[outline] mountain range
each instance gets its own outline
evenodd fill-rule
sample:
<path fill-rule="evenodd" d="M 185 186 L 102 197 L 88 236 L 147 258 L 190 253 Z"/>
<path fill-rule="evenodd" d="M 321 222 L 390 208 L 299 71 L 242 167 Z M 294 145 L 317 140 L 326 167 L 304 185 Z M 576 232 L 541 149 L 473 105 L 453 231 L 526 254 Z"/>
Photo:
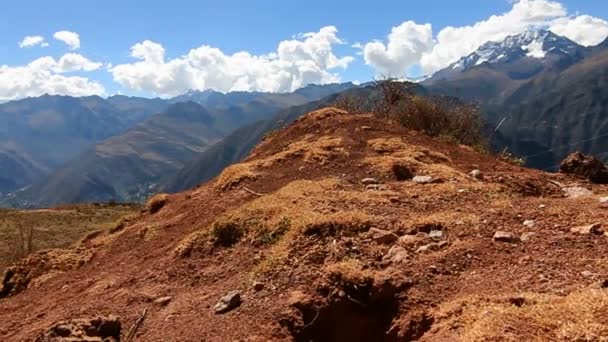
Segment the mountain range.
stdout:
<path fill-rule="evenodd" d="M 339 95 L 369 96 L 369 85 L 343 84 L 311 85 L 289 93 L 191 91 L 171 99 L 146 99 L 120 96 L 75 98 L 56 96 L 45 96 L 0 104 L 0 115 L 7 123 L 0 131 L 0 203 L 11 206 L 38 207 L 86 201 L 142 201 L 152 193 L 182 191 L 213 178 L 227 166 L 240 160 L 269 133 L 290 123 L 303 114 L 332 103 Z M 584 47 L 546 30 L 535 30 L 508 37 L 504 41 L 484 43 L 479 49 L 419 83 L 421 92 L 446 95 L 480 103 L 491 131 L 491 143 L 495 150 L 506 149 L 515 155 L 524 157 L 529 166 L 549 170 L 556 169 L 559 160 L 572 151 L 579 150 L 608 160 L 608 93 L 604 91 L 608 80 L 608 41 L 594 47 Z"/>
<path fill-rule="evenodd" d="M 132 125 L 112 134 L 101 135 L 99 139 L 73 146 L 73 152 L 63 156 L 63 162 L 43 173 L 36 174 L 23 188 L 15 189 L 4 196 L 4 204 L 14 206 L 42 206 L 95 201 L 142 201 L 152 192 L 161 180 L 176 172 L 194 157 L 219 140 L 239 127 L 273 116 L 282 109 L 316 100 L 321 97 L 353 87 L 351 83 L 318 86 L 314 85 L 289 93 L 248 93 L 238 92 L 224 94 L 212 91 L 198 92 L 193 91 L 177 98 L 166 100 L 154 100 L 159 112 L 151 114 L 153 110 L 132 121 Z M 117 102 L 118 98 L 112 97 L 106 100 L 96 98 L 100 103 Z M 42 138 L 37 143 L 46 144 L 53 142 Z M 131 101 L 153 101 L 130 97 Z M 116 110 L 111 114 L 120 116 L 123 112 Z M 33 103 L 34 99 L 26 99 L 26 103 Z M 61 139 L 61 131 L 56 136 Z M 120 97 L 123 102 L 129 99 Z M 66 117 L 68 122 L 73 117 Z M 128 108 L 124 103 L 122 108 Z"/>
<path fill-rule="evenodd" d="M 544 29 L 509 37 L 501 42 L 488 42 L 472 53 L 421 83 L 431 92 L 445 94 L 480 103 L 490 124 L 498 128 L 494 137 L 494 145 L 501 148 L 506 147 L 514 154 L 525 157 L 529 166 L 555 171 L 560 160 L 572 151 L 578 149 L 606 160 L 608 156 L 608 94 L 604 89 L 608 79 L 608 40 L 594 47 L 584 47 Z"/>

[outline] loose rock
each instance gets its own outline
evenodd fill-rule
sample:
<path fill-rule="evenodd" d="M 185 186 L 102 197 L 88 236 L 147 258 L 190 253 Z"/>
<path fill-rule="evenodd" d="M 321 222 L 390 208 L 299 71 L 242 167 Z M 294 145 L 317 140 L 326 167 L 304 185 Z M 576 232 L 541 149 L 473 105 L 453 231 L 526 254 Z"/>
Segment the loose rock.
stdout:
<path fill-rule="evenodd" d="M 419 247 L 416 251 L 417 253 L 421 253 L 433 251 L 437 251 L 443 248 L 449 244 L 445 241 L 441 241 L 443 242 L 435 243 L 437 242 L 432 243 Z"/>
<path fill-rule="evenodd" d="M 414 183 L 423 184 L 435 183 L 438 181 L 431 176 L 416 176 L 412 178 L 412 180 Z"/>
<path fill-rule="evenodd" d="M 164 296 L 166 297 L 161 297 L 154 300 L 154 303 L 162 306 L 166 306 L 172 299 L 172 297 L 168 296 Z"/>
<path fill-rule="evenodd" d="M 535 220 L 525 220 L 523 223 L 523 225 L 529 228 L 531 228 L 535 227 L 536 223 Z"/>
<path fill-rule="evenodd" d="M 362 184 L 367 185 L 374 184 L 378 184 L 378 181 L 374 178 L 365 178 L 361 180 Z"/>
<path fill-rule="evenodd" d="M 496 231 L 493 237 L 493 240 L 498 242 L 513 243 L 517 243 L 521 242 L 521 241 L 520 237 L 512 233 L 503 231 Z"/>
<path fill-rule="evenodd" d="M 366 190 L 371 190 L 375 191 L 386 190 L 386 187 L 380 184 L 370 184 L 366 185 Z"/>
<path fill-rule="evenodd" d="M 599 202 L 603 204 L 607 204 L 608 202 L 608 196 L 604 197 L 600 197 L 599 199 Z"/>
<path fill-rule="evenodd" d="M 591 234 L 602 235 L 604 232 L 601 226 L 601 224 L 597 223 L 593 224 L 580 226 L 570 228 L 572 229 L 569 230 L 574 233 L 582 234 L 586 235 L 587 234 Z"/>
<path fill-rule="evenodd" d="M 473 170 L 467 175 L 475 179 L 481 180 L 485 177 L 484 176 L 481 170 L 477 169 Z"/>
<path fill-rule="evenodd" d="M 395 242 L 399 237 L 395 234 L 389 231 L 376 228 L 371 228 L 368 232 L 369 237 L 375 242 L 381 244 L 389 244 Z"/>
<path fill-rule="evenodd" d="M 439 240 L 443 238 L 443 231 L 441 230 L 431 230 L 429 233 L 429 237 L 435 240 Z"/>
<path fill-rule="evenodd" d="M 225 313 L 234 309 L 238 307 L 242 302 L 240 292 L 236 290 L 230 292 L 219 300 L 219 301 L 214 307 L 215 313 L 220 314 Z"/>
<path fill-rule="evenodd" d="M 578 186 L 573 186 L 575 187 L 566 187 L 561 190 L 565 193 L 565 197 L 572 198 L 577 198 L 590 197 L 594 195 L 593 191 L 590 190 L 586 188 Z"/>
<path fill-rule="evenodd" d="M 590 156 L 586 156 L 579 152 L 575 152 L 566 157 L 560 164 L 560 172 L 568 174 L 571 174 L 587 178 L 592 182 L 604 184 L 608 184 L 608 168 L 598 159 Z"/>
<path fill-rule="evenodd" d="M 393 245 L 389 250 L 387 254 L 383 256 L 383 261 L 392 262 L 390 263 L 398 264 L 406 262 L 409 258 L 409 255 L 406 249 L 400 246 L 396 245 Z"/>

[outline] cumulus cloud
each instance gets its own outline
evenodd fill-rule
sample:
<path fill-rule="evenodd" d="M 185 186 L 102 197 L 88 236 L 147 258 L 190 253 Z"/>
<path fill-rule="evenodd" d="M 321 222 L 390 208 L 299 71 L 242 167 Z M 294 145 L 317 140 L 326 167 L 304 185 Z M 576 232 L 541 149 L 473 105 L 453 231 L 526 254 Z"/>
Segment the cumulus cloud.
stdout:
<path fill-rule="evenodd" d="M 191 89 L 214 89 L 220 91 L 266 91 L 273 92 L 290 91 L 311 83 L 326 83 L 339 82 L 341 77 L 332 70 L 339 68 L 346 68 L 354 59 L 349 56 L 339 57 L 332 51 L 335 45 L 344 43 L 337 35 L 337 28 L 328 25 L 318 31 L 299 35 L 293 39 L 280 42 L 275 52 L 263 55 L 254 55 L 243 51 L 232 54 L 226 54 L 218 48 L 205 45 L 193 49 L 183 56 L 167 60 L 165 50 L 161 44 L 148 40 L 138 43 L 131 47 L 131 56 L 139 60 L 135 62 L 116 65 L 110 68 L 115 81 L 132 90 L 151 92 L 163 96 L 173 96 Z"/>
<path fill-rule="evenodd" d="M 605 40 L 608 35 L 608 21 L 587 15 L 578 15 L 580 16 L 559 18 L 553 21 L 550 25 L 550 30 L 559 35 L 564 36 L 584 46 L 594 46 L 599 44 Z"/>
<path fill-rule="evenodd" d="M 380 41 L 376 41 L 365 44 L 362 48 L 364 57 L 366 64 L 373 66 L 376 71 L 387 76 L 398 76 L 403 75 L 407 72 L 408 68 L 418 63 L 424 52 L 428 51 L 434 44 L 432 33 L 432 29 L 431 24 L 419 25 L 412 21 L 407 21 L 398 26 L 392 28 L 391 32 L 388 36 L 388 42 L 386 45 Z"/>
<path fill-rule="evenodd" d="M 79 54 L 73 53 L 67 53 L 60 58 L 56 63 L 53 69 L 55 72 L 60 73 L 75 71 L 93 71 L 101 68 L 103 64 L 99 62 L 94 62 L 83 56 Z"/>
<path fill-rule="evenodd" d="M 37 46 L 45 47 L 49 45 L 46 43 L 44 37 L 40 36 L 25 36 L 17 45 L 21 48 L 27 48 Z"/>
<path fill-rule="evenodd" d="M 84 77 L 76 76 L 68 76 L 61 74 L 66 72 L 80 70 L 93 70 L 93 68 L 99 68 L 102 64 L 93 62 L 82 56 L 74 54 L 66 54 L 57 61 L 53 58 L 49 56 L 39 58 L 23 66 L 16 66 L 0 65 L 0 101 L 4 101 L 28 97 L 39 96 L 45 94 L 54 94 L 77 96 L 100 95 L 105 94 L 105 89 L 101 84 Z"/>
<path fill-rule="evenodd" d="M 67 45 L 71 50 L 75 50 L 79 48 L 80 46 L 80 39 L 78 34 L 74 32 L 68 31 L 62 30 L 64 31 L 59 31 L 54 33 L 53 37 L 57 40 L 61 41 Z"/>
<path fill-rule="evenodd" d="M 375 41 L 364 44 L 362 50 L 366 64 L 370 65 L 378 73 L 389 73 L 393 76 L 406 76 L 409 68 L 414 65 L 420 66 L 424 73 L 431 74 L 446 67 L 479 48 L 483 44 L 489 41 L 503 41 L 507 36 L 519 34 L 532 28 L 550 28 L 554 33 L 563 35 L 582 45 L 596 45 L 608 36 L 608 22 L 586 15 L 568 16 L 567 10 L 560 2 L 549 0 L 513 0 L 513 6 L 508 12 L 491 16 L 485 20 L 466 26 L 456 27 L 448 26 L 439 31 L 433 39 L 431 24 L 418 24 L 410 20 L 392 29 L 386 43 Z"/>

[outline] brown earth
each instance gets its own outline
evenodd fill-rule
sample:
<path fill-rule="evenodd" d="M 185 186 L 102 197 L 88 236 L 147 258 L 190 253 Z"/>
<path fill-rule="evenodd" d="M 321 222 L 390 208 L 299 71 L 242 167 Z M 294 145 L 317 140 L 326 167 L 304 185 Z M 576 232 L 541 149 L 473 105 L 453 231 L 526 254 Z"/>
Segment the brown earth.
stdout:
<path fill-rule="evenodd" d="M 0 340 L 7 341 L 31 340 L 43 335 L 60 322 L 104 316 L 120 316 L 123 341 L 131 332 L 137 341 L 265 341 L 272 340 L 319 341 L 437 341 L 602 340 L 608 333 L 608 239 L 599 228 L 570 230 L 574 227 L 593 224 L 607 225 L 608 206 L 598 199 L 608 193 L 606 185 L 589 184 L 564 174 L 551 174 L 515 166 L 465 147 L 442 142 L 365 115 L 351 115 L 331 108 L 312 113 L 266 138 L 243 163 L 230 167 L 214 180 L 194 190 L 165 197 L 153 210 L 127 223 L 123 229 L 87 240 L 75 254 L 87 256 L 81 264 L 32 279 L 27 289 L 0 300 Z M 214 307 L 220 298 L 234 290 L 239 290 L 243 302 L 227 313 L 215 314 Z M 562 188 L 577 185 L 591 189 L 597 194 L 565 199 Z M 431 184 L 413 183 L 407 171 L 414 175 L 433 176 Z M 512 233 L 512 243 L 492 240 L 497 231 Z M 481 169 L 483 176 L 468 176 L 473 169 Z"/>

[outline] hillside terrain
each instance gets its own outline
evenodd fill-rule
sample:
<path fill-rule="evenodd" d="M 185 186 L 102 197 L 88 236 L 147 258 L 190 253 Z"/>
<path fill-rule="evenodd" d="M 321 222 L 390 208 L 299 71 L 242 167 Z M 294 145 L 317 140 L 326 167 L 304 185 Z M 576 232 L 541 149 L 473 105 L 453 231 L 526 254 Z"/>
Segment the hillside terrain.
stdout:
<path fill-rule="evenodd" d="M 431 138 L 366 114 L 352 114 L 329 107 L 302 116 L 287 127 L 268 134 L 246 159 L 224 170 L 219 176 L 197 188 L 173 195 L 158 195 L 149 202 L 147 212 L 126 221 L 120 228 L 83 241 L 76 249 L 54 250 L 32 256 L 7 270 L 0 287 L 0 339 L 8 341 L 31 340 L 50 341 L 118 339 L 148 341 L 279 341 L 360 341 L 599 340 L 608 335 L 608 238 L 605 233 L 608 186 L 592 184 L 582 178 L 522 168 L 467 147 Z"/>
<path fill-rule="evenodd" d="M 605 147 L 608 142 L 608 120 L 606 92 L 602 91 L 607 81 L 608 58 L 607 41 L 594 47 L 583 47 L 564 37 L 558 36 L 549 31 L 540 30 L 509 37 L 501 42 L 487 42 L 475 52 L 421 83 L 432 92 L 444 94 L 482 103 L 488 122 L 495 127 L 500 126 L 494 141 L 497 148 L 508 147 L 512 153 L 526 158 L 529 166 L 544 169 L 556 170 L 560 160 L 573 151 L 579 150 L 608 160 Z"/>
<path fill-rule="evenodd" d="M 66 96 L 45 96 L 31 98 L 0 104 L 0 119 L 3 123 L 0 127 L 0 195 L 8 193 L 42 179 L 56 168 L 76 156 L 92 144 L 125 131 L 137 122 L 161 110 L 165 105 L 164 101 L 157 99 L 132 98 L 123 96 L 114 96 L 106 99 L 96 96 L 77 98 Z"/>
<path fill-rule="evenodd" d="M 91 233 L 108 230 L 115 227 L 122 217 L 137 214 L 141 208 L 137 205 L 99 204 L 88 204 L 37 210 L 22 210 L 0 209 L 0 270 L 29 253 L 52 248 L 65 248 L 70 247 L 76 242 Z"/>

